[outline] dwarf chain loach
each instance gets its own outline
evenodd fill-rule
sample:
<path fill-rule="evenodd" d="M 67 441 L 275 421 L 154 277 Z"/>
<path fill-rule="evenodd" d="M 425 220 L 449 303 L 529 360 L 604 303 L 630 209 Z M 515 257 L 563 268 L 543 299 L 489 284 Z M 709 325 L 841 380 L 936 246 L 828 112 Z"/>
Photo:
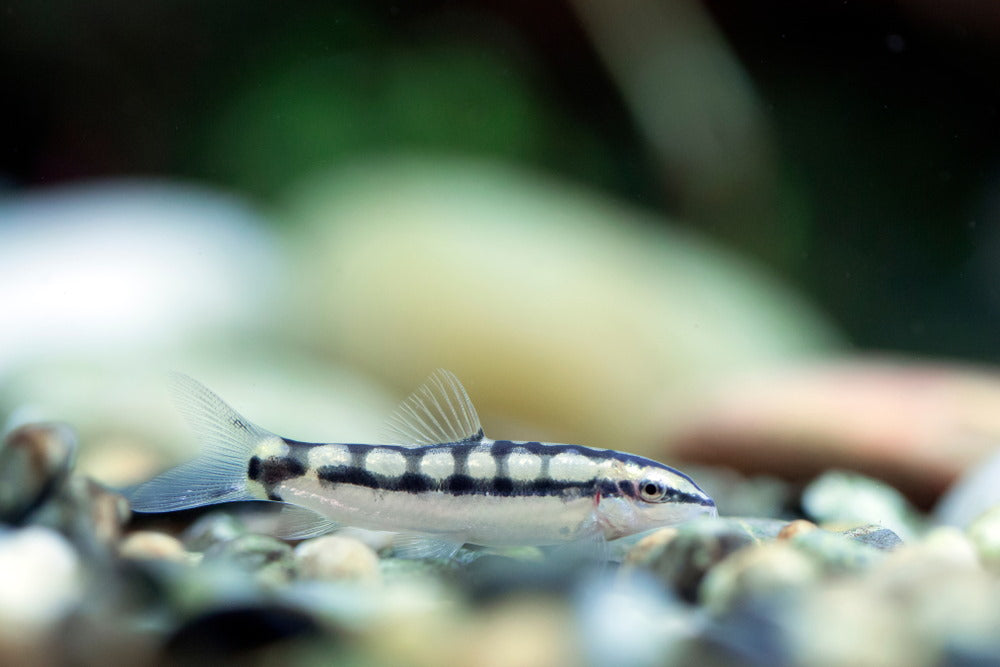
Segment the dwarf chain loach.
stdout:
<path fill-rule="evenodd" d="M 306 539 L 344 526 L 396 533 L 396 555 L 413 558 L 451 557 L 465 544 L 490 547 L 596 544 L 704 515 L 716 515 L 715 503 L 688 476 L 659 462 L 623 452 L 575 445 L 490 439 L 484 434 L 476 410 L 459 380 L 450 371 L 438 370 L 399 406 L 388 422 L 396 444 L 307 443 L 280 437 L 248 421 L 201 384 L 184 374 L 173 377 L 179 407 L 196 431 L 204 451 L 200 456 L 127 491 L 133 510 L 143 513 L 167 512 L 232 501 L 262 501 L 282 504 L 275 534 L 288 539 Z"/>

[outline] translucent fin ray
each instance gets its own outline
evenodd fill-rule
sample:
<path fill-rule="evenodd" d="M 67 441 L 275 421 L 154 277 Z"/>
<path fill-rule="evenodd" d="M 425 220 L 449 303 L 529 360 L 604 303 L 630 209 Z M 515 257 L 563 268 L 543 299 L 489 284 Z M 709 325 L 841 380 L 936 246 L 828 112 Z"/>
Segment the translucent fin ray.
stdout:
<path fill-rule="evenodd" d="M 330 532 L 340 527 L 338 523 L 331 520 L 310 509 L 290 503 L 283 503 L 282 507 L 272 534 L 278 538 L 290 540 L 302 540 L 320 536 Z"/>
<path fill-rule="evenodd" d="M 458 542 L 439 537 L 433 537 L 417 534 L 400 533 L 396 535 L 393 540 L 394 556 L 405 559 L 429 559 L 436 558 L 449 559 L 453 557 L 463 545 L 463 542 Z"/>
<path fill-rule="evenodd" d="M 150 481 L 127 490 L 126 495 L 133 509 L 140 512 L 166 512 L 225 502 L 258 499 L 247 490 L 246 479 L 247 464 L 252 450 L 262 439 L 275 436 L 244 418 L 208 389 L 190 377 L 176 373 L 171 375 L 171 386 L 176 404 L 195 432 L 204 450 L 197 459 L 167 471 Z"/>
<path fill-rule="evenodd" d="M 462 384 L 454 374 L 444 369 L 437 369 L 427 381 L 402 402 L 387 422 L 386 429 L 390 440 L 397 444 L 415 446 L 476 441 L 484 437 L 478 414 Z"/>

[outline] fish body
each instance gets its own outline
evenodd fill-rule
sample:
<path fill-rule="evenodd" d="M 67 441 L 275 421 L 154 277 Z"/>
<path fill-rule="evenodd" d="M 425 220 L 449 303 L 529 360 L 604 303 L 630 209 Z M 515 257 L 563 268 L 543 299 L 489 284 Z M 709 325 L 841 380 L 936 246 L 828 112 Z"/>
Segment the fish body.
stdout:
<path fill-rule="evenodd" d="M 614 450 L 528 441 L 492 440 L 484 435 L 474 408 L 460 382 L 448 371 L 438 371 L 402 404 L 390 421 L 397 444 L 306 443 L 277 436 L 246 420 L 200 384 L 184 376 L 177 379 L 181 406 L 202 437 L 207 450 L 201 457 L 133 489 L 129 495 L 134 510 L 142 512 L 169 511 L 234 500 L 264 500 L 283 504 L 283 521 L 277 531 L 287 537 L 304 537 L 325 532 L 341 525 L 401 533 L 396 549 L 410 556 L 449 556 L 465 543 L 489 547 L 554 545 L 590 540 L 601 542 L 715 512 L 715 504 L 687 475 L 655 461 Z"/>

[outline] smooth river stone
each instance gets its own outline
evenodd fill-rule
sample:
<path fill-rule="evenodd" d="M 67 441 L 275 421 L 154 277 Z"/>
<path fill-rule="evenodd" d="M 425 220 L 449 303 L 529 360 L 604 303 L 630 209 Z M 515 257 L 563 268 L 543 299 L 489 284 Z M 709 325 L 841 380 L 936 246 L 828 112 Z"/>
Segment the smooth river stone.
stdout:
<path fill-rule="evenodd" d="M 800 482 L 833 468 L 853 470 L 889 483 L 922 508 L 930 507 L 956 477 L 994 451 L 1000 442 L 1000 376 L 965 367 L 914 361 L 910 363 L 869 358 L 847 358 L 841 361 L 816 364 L 749 376 L 718 391 L 686 425 L 666 427 L 661 452 L 699 463 L 732 466 L 745 473 L 772 474 Z"/>

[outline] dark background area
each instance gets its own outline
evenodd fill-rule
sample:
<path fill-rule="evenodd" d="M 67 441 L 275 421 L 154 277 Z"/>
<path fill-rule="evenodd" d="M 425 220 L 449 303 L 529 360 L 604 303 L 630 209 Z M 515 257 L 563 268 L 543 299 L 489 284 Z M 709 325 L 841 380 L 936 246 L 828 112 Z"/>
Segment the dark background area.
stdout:
<path fill-rule="evenodd" d="M 298 178 L 314 170 L 378 151 L 442 151 L 482 155 L 540 168 L 670 215 L 765 263 L 799 287 L 837 321 L 856 347 L 1000 362 L 1000 134 L 997 130 L 1000 89 L 1000 14 L 986 3 L 708 2 L 704 6 L 757 94 L 774 151 L 777 176 L 766 207 L 737 216 L 730 205 L 691 207 L 663 170 L 573 5 L 513 3 L 130 2 L 6 2 L 0 22 L 0 74 L 5 102 L 0 108 L 0 174 L 5 192 L 112 176 L 181 178 L 230 190 L 268 207 Z"/>

